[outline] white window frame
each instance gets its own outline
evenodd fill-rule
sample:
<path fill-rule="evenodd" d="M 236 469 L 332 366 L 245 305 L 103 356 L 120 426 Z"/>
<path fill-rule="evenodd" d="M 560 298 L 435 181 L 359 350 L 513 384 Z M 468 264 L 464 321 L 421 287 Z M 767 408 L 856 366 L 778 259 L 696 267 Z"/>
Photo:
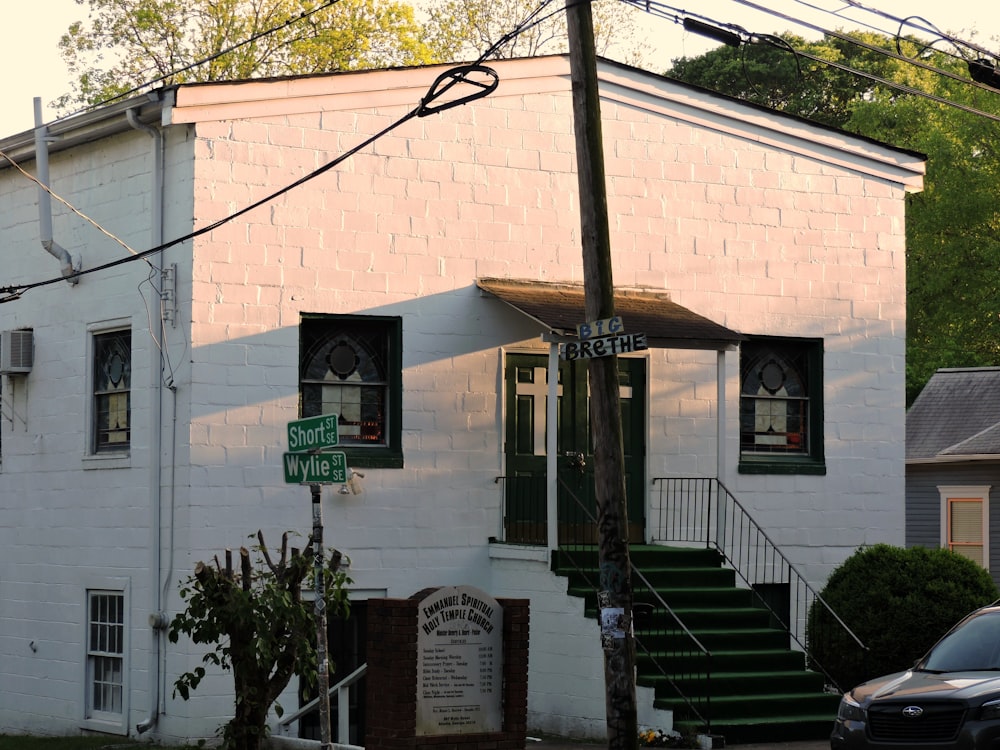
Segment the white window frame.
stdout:
<path fill-rule="evenodd" d="M 134 331 L 129 317 L 92 323 L 87 327 L 87 355 L 85 420 L 83 462 L 83 469 L 126 468 L 131 467 L 131 440 L 128 447 L 120 451 L 109 451 L 99 452 L 95 451 L 96 439 L 96 409 L 94 373 L 95 361 L 95 336 L 128 330 L 133 335 L 132 342 L 133 354 L 135 346 Z M 134 431 L 136 367 L 136 358 L 131 356 L 132 383 L 130 394 L 133 406 L 129 426 L 130 430 Z"/>
<path fill-rule="evenodd" d="M 89 582 L 84 591 L 82 654 L 83 658 L 81 683 L 83 687 L 81 728 L 113 734 L 127 735 L 129 730 L 130 664 L 130 587 L 128 579 L 98 579 Z M 122 637 L 118 656 L 121 660 L 121 713 L 93 709 L 93 684 L 94 678 L 92 657 L 97 656 L 91 649 L 91 602 L 94 595 L 109 595 L 122 597 Z"/>
<path fill-rule="evenodd" d="M 981 526 L 982 530 L 983 566 L 988 572 L 989 568 L 990 552 L 989 545 L 990 541 L 989 504 L 991 485 L 938 485 L 941 501 L 940 524 L 940 546 L 945 549 L 952 549 L 953 545 L 949 532 L 950 528 L 949 510 L 952 501 L 977 501 L 981 503 L 982 515 Z"/>

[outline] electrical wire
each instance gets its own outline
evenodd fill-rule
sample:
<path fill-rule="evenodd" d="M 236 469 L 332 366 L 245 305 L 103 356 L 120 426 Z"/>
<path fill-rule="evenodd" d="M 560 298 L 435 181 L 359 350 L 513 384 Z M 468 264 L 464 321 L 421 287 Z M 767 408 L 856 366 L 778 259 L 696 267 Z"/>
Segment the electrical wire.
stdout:
<path fill-rule="evenodd" d="M 873 51 L 928 70 L 953 79 L 963 84 L 996 94 L 997 90 L 992 87 L 900 54 L 869 44 L 850 36 L 831 31 L 746 0 L 732 0 L 740 4 L 781 18 L 794 24 L 801 25 Z M 796 55 L 873 81 L 890 88 L 909 94 L 926 98 L 932 101 L 996 121 L 1000 121 L 1000 116 L 914 88 L 905 86 L 857 69 L 797 50 L 792 50 Z M 661 6 L 677 13 L 686 13 L 683 10 L 651 0 L 620 0 L 626 4 L 649 10 L 651 14 L 658 15 L 662 12 L 665 17 L 676 18 L 671 14 L 660 10 Z M 722 23 L 703 16 L 696 17 L 725 29 L 738 29 L 746 35 L 746 41 L 767 41 L 774 36 L 749 33 L 737 26 Z"/>
<path fill-rule="evenodd" d="M 206 57 L 135 86 L 114 96 L 86 106 L 57 120 L 66 119 L 100 107 L 152 88 L 157 84 L 162 83 L 188 71 L 192 70 L 286 28 L 302 21 L 321 11 L 333 6 L 341 0 L 328 0 L 325 3 L 311 10 L 304 11 L 297 16 L 269 29 L 257 33 L 227 48 L 216 52 Z"/>
<path fill-rule="evenodd" d="M 339 156 L 311 172 L 264 197 L 206 226 L 174 239 L 128 256 L 77 272 L 67 277 L 62 276 L 28 284 L 0 286 L 0 303 L 18 300 L 27 291 L 106 270 L 158 253 L 206 234 L 272 201 L 331 170 L 411 119 L 435 113 L 487 95 L 497 88 L 498 76 L 490 69 L 480 64 L 519 35 L 547 19 L 538 17 L 555 0 L 542 0 L 536 8 L 510 32 L 504 35 L 479 56 L 475 63 L 451 69 L 437 78 L 417 106 L 381 130 L 358 143 Z M 460 83 L 468 83 L 480 89 L 472 94 L 440 105 L 432 103 Z M 492 77 L 492 83 L 483 83 L 469 79 L 467 75 L 474 72 Z"/>
<path fill-rule="evenodd" d="M 49 186 L 45 185 L 33 175 L 24 170 L 12 157 L 0 149 L 0 158 L 4 159 L 22 175 L 33 182 L 51 196 L 64 205 L 73 213 L 92 225 L 105 235 L 121 246 L 134 256 L 141 256 L 138 252 L 132 248 L 128 244 L 106 229 L 98 222 L 78 209 L 65 199 L 53 191 Z"/>
<path fill-rule="evenodd" d="M 927 23 L 930 28 L 923 28 L 911 23 L 907 24 L 914 28 L 932 32 L 954 45 L 967 47 L 990 57 L 997 58 L 996 54 L 974 43 L 954 37 L 948 34 L 943 33 L 932 24 L 919 16 L 909 16 L 905 20 L 892 15 L 878 9 L 866 6 L 856 0 L 842 0 L 851 6 L 893 21 L 902 25 L 906 24 L 912 19 L 917 19 Z"/>
<path fill-rule="evenodd" d="M 989 87 L 967 78 L 924 62 L 868 43 L 849 35 L 834 31 L 763 6 L 749 0 L 731 0 L 752 9 L 768 13 L 783 20 L 860 47 L 876 53 L 902 61 L 957 81 L 989 91 L 996 91 Z"/>

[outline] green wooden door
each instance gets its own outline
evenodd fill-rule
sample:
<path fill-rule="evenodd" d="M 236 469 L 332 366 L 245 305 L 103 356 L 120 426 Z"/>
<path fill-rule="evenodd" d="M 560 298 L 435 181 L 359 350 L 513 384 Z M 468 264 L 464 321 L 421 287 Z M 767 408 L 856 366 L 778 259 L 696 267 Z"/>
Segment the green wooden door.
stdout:
<path fill-rule="evenodd" d="M 546 543 L 546 446 L 547 356 L 515 354 L 508 356 L 506 364 L 506 432 L 505 533 L 507 541 L 542 544 Z M 557 419 L 559 543 L 596 543 L 595 507 L 586 361 L 560 362 L 559 373 Z M 645 482 L 644 473 L 645 376 L 645 359 L 618 358 L 619 366 L 630 542 L 644 541 Z"/>

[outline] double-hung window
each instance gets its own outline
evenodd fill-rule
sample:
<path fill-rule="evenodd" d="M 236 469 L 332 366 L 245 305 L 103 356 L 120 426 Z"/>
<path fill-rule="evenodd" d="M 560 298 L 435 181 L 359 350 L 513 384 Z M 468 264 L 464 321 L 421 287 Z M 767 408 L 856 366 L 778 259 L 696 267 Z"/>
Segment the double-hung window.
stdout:
<path fill-rule="evenodd" d="M 821 340 L 755 337 L 743 342 L 740 353 L 741 390 L 740 403 L 740 454 L 739 471 L 745 473 L 780 473 L 825 474 L 823 427 L 823 349 Z"/>
<path fill-rule="evenodd" d="M 402 386 L 401 366 L 402 321 L 397 317 L 346 315 L 303 315 L 300 328 L 300 417 L 336 414 L 338 419 L 338 450 L 343 451 L 351 467 L 403 467 L 401 442 Z"/>
<path fill-rule="evenodd" d="M 126 329 L 93 334 L 93 403 L 92 454 L 128 452 L 130 446 L 131 410 L 131 331 Z"/>
<path fill-rule="evenodd" d="M 125 705 L 126 648 L 125 594 L 121 591 L 92 589 L 87 591 L 87 630 L 86 643 L 87 653 L 86 676 L 86 719 L 103 723 L 120 724 L 124 721 Z"/>
<path fill-rule="evenodd" d="M 941 501 L 941 545 L 946 548 L 975 562 L 984 568 L 989 569 L 989 508 L 990 486 L 939 486 Z"/>

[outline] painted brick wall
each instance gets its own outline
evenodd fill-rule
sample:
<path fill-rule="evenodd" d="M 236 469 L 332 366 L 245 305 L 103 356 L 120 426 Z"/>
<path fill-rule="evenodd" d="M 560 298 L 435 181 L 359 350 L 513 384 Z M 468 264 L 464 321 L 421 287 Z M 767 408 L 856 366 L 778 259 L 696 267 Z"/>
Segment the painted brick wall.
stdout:
<path fill-rule="evenodd" d="M 324 493 L 326 539 L 349 553 L 356 587 L 398 597 L 428 585 L 475 585 L 490 591 L 493 573 L 485 540 L 499 529 L 504 352 L 541 350 L 538 327 L 474 288 L 482 276 L 580 282 L 582 278 L 576 174 L 568 82 L 548 61 L 503 62 L 504 84 L 491 98 L 408 123 L 327 174 L 163 256 L 178 269 L 179 323 L 162 341 L 148 333 L 152 306 L 145 263 L 130 263 L 68 287 L 63 281 L 0 307 L 0 330 L 30 325 L 36 332 L 36 369 L 28 379 L 4 381 L 0 478 L 0 654 L 19 686 L 0 707 L 0 729 L 45 725 L 71 731 L 81 723 L 83 592 L 93 582 L 127 580 L 130 627 L 129 727 L 146 716 L 149 705 L 150 526 L 154 501 L 151 452 L 176 465 L 164 478 L 162 521 L 172 530 L 167 613 L 179 610 L 176 587 L 199 560 L 241 544 L 260 527 L 275 542 L 283 530 L 310 528 L 308 490 L 281 483 L 286 422 L 297 417 L 298 324 L 301 313 L 363 313 L 403 317 L 403 470 L 366 470 L 363 496 Z M 802 126 L 758 138 L 760 125 L 703 117 L 620 87 L 606 94 L 603 112 L 616 284 L 669 290 L 675 302 L 748 334 L 824 337 L 827 476 L 781 477 L 736 474 L 738 357 L 727 355 L 727 482 L 808 577 L 818 582 L 859 544 L 903 541 L 904 240 L 902 186 L 886 178 L 862 177 L 856 156 L 839 158 L 834 135 Z M 402 115 L 410 105 L 381 105 L 377 92 L 325 109 L 167 127 L 165 235 L 168 239 L 207 225 L 330 160 Z M 648 476 L 714 475 L 716 443 L 715 354 L 678 351 L 651 351 Z M 151 246 L 151 138 L 130 132 L 52 158 L 53 188 L 135 249 Z M 133 327 L 133 449 L 124 465 L 86 460 L 88 330 L 122 319 Z M 15 283 L 56 275 L 55 261 L 37 245 L 36 187 L 6 169 L 0 175 L 4 282 Z M 228 677 L 211 676 L 197 706 L 171 700 L 166 677 L 162 739 L 190 731 L 210 735 L 232 706 Z M 54 236 L 89 268 L 128 252 L 56 203 Z M 199 650 L 182 645 L 168 654 L 168 679 L 200 662 Z M 161 434 L 151 434 L 161 348 L 166 361 Z"/>

